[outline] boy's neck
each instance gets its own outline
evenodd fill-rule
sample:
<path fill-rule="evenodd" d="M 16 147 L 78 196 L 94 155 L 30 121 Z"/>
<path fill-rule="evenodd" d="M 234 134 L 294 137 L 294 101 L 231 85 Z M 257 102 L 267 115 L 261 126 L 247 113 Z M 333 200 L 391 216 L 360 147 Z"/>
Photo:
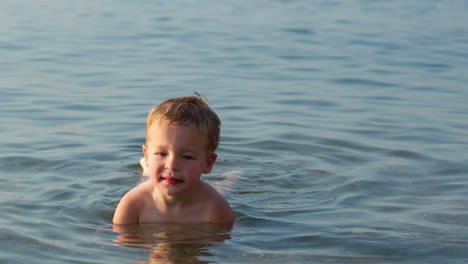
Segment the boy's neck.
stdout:
<path fill-rule="evenodd" d="M 157 207 L 161 210 L 166 210 L 168 211 L 180 209 L 187 207 L 194 203 L 197 193 L 202 183 L 201 180 L 198 185 L 189 192 L 182 194 L 172 196 L 164 194 L 163 192 L 156 188 L 153 192 L 152 196 L 155 203 Z"/>

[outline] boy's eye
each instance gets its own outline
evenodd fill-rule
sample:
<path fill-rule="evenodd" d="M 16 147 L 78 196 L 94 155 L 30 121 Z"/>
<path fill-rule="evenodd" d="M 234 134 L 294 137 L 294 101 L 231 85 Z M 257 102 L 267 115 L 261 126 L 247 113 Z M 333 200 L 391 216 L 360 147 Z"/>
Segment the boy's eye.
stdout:
<path fill-rule="evenodd" d="M 183 155 L 182 158 L 186 160 L 191 160 L 194 158 L 192 156 L 188 155 Z"/>
<path fill-rule="evenodd" d="M 155 155 L 163 157 L 167 156 L 167 153 L 161 152 L 156 152 Z"/>

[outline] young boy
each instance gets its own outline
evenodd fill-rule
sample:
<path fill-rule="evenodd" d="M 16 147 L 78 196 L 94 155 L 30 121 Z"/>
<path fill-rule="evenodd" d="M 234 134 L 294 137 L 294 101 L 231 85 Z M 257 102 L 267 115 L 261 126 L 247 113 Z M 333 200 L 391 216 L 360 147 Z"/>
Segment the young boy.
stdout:
<path fill-rule="evenodd" d="M 128 192 L 121 200 L 115 212 L 113 220 L 114 224 L 123 224 L 157 222 L 194 222 L 233 223 L 234 215 L 230 206 L 224 198 L 211 186 L 200 179 L 202 173 L 209 174 L 217 158 L 215 151 L 219 143 L 221 122 L 218 117 L 197 93 L 197 96 L 181 97 L 167 100 L 154 107 L 149 113 L 146 126 L 146 145 L 142 146 L 144 155 L 143 168 L 149 179 Z"/>

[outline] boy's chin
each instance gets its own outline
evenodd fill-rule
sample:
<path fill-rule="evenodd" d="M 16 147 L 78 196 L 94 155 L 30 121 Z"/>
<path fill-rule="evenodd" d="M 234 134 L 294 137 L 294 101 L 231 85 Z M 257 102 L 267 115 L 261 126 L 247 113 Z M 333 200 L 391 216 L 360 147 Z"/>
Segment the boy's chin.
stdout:
<path fill-rule="evenodd" d="M 185 189 L 180 185 L 175 186 L 173 185 L 167 185 L 163 183 L 164 184 L 160 185 L 159 190 L 166 195 L 172 197 L 176 197 L 184 194 L 185 193 Z"/>

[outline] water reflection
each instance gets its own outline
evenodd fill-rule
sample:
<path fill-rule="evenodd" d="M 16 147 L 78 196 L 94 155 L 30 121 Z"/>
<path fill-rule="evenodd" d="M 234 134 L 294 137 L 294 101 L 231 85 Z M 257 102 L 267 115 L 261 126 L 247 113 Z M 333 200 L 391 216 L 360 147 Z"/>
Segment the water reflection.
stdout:
<path fill-rule="evenodd" d="M 120 225 L 114 225 L 113 230 L 119 234 L 114 242 L 116 246 L 132 248 L 145 249 L 151 252 L 148 254 L 149 260 L 144 262 L 136 261 L 132 263 L 156 263 L 160 264 L 179 263 L 214 263 L 206 259 L 212 256 L 209 250 L 212 245 L 216 243 L 220 243 L 231 238 L 231 233 L 232 225 L 203 223 L 152 223 L 150 224 Z"/>

